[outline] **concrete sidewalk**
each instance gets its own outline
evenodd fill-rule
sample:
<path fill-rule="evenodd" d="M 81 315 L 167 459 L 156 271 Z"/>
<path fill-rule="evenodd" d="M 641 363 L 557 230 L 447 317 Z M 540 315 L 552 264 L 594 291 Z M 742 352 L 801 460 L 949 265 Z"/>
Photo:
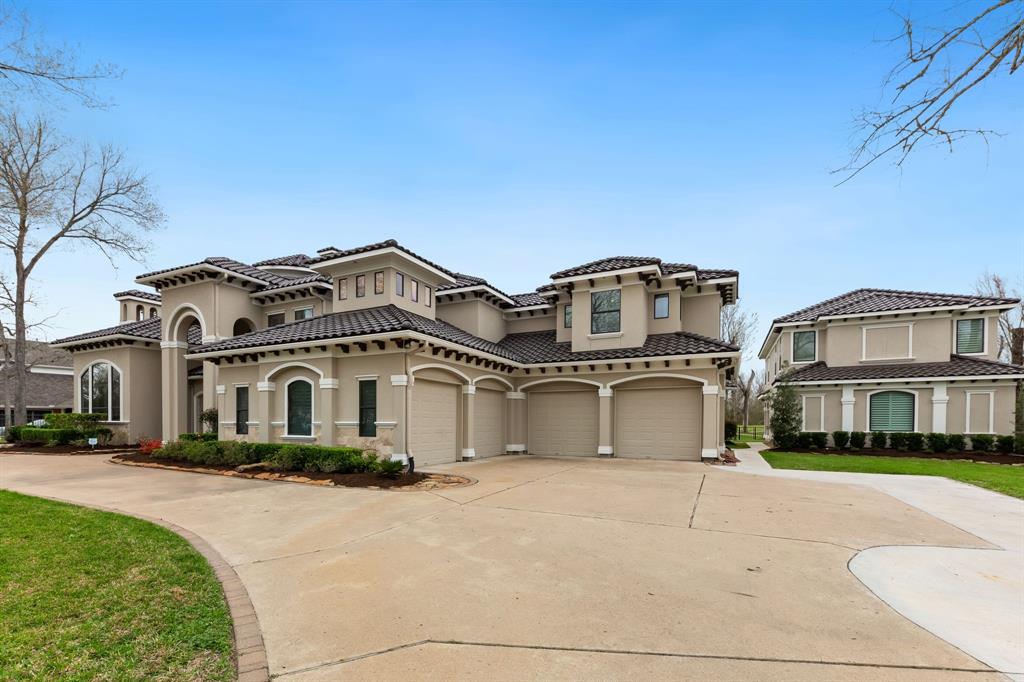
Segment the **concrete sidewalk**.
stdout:
<path fill-rule="evenodd" d="M 863 550 L 850 560 L 849 570 L 885 602 L 916 623 L 1014 679 L 1024 680 L 1024 501 L 964 483 L 939 477 L 772 469 L 759 453 L 766 446 L 754 443 L 750 449 L 737 451 L 740 464 L 728 471 L 785 479 L 860 485 L 880 491 L 986 540 L 996 547 L 992 550 L 943 547 L 880 546 Z"/>

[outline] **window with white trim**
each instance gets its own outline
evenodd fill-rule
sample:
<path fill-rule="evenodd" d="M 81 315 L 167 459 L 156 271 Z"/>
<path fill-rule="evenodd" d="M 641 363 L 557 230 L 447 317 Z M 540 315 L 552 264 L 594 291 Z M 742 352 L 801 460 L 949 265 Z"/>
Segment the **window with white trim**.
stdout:
<path fill-rule="evenodd" d="M 374 273 L 374 293 L 379 295 L 384 293 L 384 271 L 378 271 Z"/>
<path fill-rule="evenodd" d="M 249 419 L 249 386 L 235 386 L 235 428 L 236 434 L 243 435 L 249 433 L 248 423 Z"/>
<path fill-rule="evenodd" d="M 106 362 L 98 362 L 91 365 L 83 371 L 79 378 L 80 404 L 80 411 L 85 413 L 103 414 L 103 421 L 121 421 L 121 372 L 111 364 Z"/>
<path fill-rule="evenodd" d="M 431 287 L 424 285 L 424 293 L 425 303 L 426 307 L 431 307 L 433 298 L 433 292 Z"/>
<path fill-rule="evenodd" d="M 565 304 L 563 312 L 563 327 L 568 329 L 572 327 L 572 304 Z"/>
<path fill-rule="evenodd" d="M 348 296 L 348 278 L 342 278 L 339 280 L 338 291 L 338 300 L 347 300 Z"/>
<path fill-rule="evenodd" d="M 290 436 L 312 436 L 313 385 L 308 379 L 295 379 L 288 383 L 286 390 L 286 434 Z"/>
<path fill-rule="evenodd" d="M 307 307 L 294 310 L 294 320 L 298 321 L 310 319 L 313 317 L 313 307 Z"/>
<path fill-rule="evenodd" d="M 365 275 L 361 274 L 356 276 L 356 292 L 355 294 L 357 298 L 365 296 Z"/>
<path fill-rule="evenodd" d="M 621 328 L 621 290 L 616 289 L 612 290 L 600 291 L 591 293 L 591 333 L 595 334 L 620 332 Z"/>
<path fill-rule="evenodd" d="M 814 362 L 816 358 L 816 330 L 810 330 L 808 331 L 796 331 L 792 333 L 792 362 Z"/>
<path fill-rule="evenodd" d="M 419 298 L 419 282 L 416 280 L 410 280 L 410 299 L 414 302 L 418 302 Z"/>
<path fill-rule="evenodd" d="M 984 352 L 985 318 L 970 318 L 968 319 L 959 319 L 956 323 L 956 354 L 980 354 Z"/>
<path fill-rule="evenodd" d="M 904 391 L 882 391 L 869 395 L 869 431 L 906 432 L 914 431 L 915 412 L 915 395 Z"/>

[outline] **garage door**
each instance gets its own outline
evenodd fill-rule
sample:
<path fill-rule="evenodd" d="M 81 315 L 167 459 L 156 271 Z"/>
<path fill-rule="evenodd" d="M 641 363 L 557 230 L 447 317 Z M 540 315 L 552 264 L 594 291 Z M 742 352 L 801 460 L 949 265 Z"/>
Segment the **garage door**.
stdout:
<path fill-rule="evenodd" d="M 412 389 L 411 411 L 412 415 L 412 430 L 410 436 L 410 448 L 418 467 L 456 461 L 457 434 L 456 421 L 458 398 L 460 394 L 460 386 L 426 380 L 417 380 Z"/>
<path fill-rule="evenodd" d="M 596 389 L 592 391 L 564 392 L 536 392 L 528 394 L 528 450 L 531 455 L 563 455 L 596 456 L 598 445 L 598 398 Z"/>
<path fill-rule="evenodd" d="M 616 456 L 623 457 L 700 460 L 701 426 L 701 395 L 698 388 L 654 388 L 648 389 L 619 389 L 615 391 L 614 400 L 616 419 Z"/>
<path fill-rule="evenodd" d="M 503 454 L 505 450 L 505 408 L 506 400 L 504 391 L 477 388 L 474 400 L 474 445 L 476 456 L 482 458 Z"/>

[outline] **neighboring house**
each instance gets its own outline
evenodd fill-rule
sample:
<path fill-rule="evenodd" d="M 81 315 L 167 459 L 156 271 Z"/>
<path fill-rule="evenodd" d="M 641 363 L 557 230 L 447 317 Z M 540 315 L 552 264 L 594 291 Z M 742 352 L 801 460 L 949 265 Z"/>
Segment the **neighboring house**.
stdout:
<path fill-rule="evenodd" d="M 160 294 L 119 293 L 121 325 L 60 340 L 56 345 L 73 352 L 78 388 L 76 410 L 104 412 L 126 439 L 157 436 L 167 440 L 197 428 L 202 409 L 218 409 L 220 438 L 348 445 L 370 448 L 399 459 L 413 454 L 420 466 L 509 453 L 697 459 L 717 456 L 723 449 L 724 387 L 738 360 L 739 349 L 720 340 L 720 311 L 738 297 L 738 273 L 640 257 L 611 257 L 554 273 L 550 282 L 527 294 L 508 295 L 479 277 L 454 273 L 391 240 L 354 249 L 324 248 L 314 258 L 300 254 L 248 264 L 220 257 L 142 275 L 135 281 L 155 288 Z"/>
<path fill-rule="evenodd" d="M 783 379 L 797 389 L 803 406 L 803 429 L 807 431 L 908 431 L 954 433 L 1014 433 L 1015 384 L 1024 378 L 1024 368 L 997 361 L 999 316 L 1019 303 L 1014 299 L 878 289 L 859 289 L 775 319 L 758 355 L 765 361 L 767 385 L 773 386 Z"/>
<path fill-rule="evenodd" d="M 54 412 L 70 412 L 73 407 L 73 362 L 71 354 L 65 350 L 51 347 L 48 343 L 41 341 L 27 341 L 26 362 L 29 367 L 25 389 L 28 422 L 44 418 L 48 414 Z M 0 386 L 0 427 L 6 427 L 7 402 L 13 411 L 13 386 Z M 6 384 L 11 381 L 0 363 L 0 383 Z"/>

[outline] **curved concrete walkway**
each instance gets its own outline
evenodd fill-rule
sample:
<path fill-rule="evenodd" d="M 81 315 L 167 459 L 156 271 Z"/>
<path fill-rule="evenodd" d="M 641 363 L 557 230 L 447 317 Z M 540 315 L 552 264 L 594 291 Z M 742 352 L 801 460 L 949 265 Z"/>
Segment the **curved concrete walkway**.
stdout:
<path fill-rule="evenodd" d="M 741 464 L 724 470 L 782 478 L 870 486 L 992 543 L 994 549 L 973 549 L 957 547 L 881 546 L 862 550 L 849 562 L 849 570 L 880 598 L 909 619 L 1015 680 L 1024 680 L 1024 502 L 986 489 L 939 477 L 772 469 L 759 453 L 766 447 L 755 443 L 751 449 L 736 451 Z"/>

